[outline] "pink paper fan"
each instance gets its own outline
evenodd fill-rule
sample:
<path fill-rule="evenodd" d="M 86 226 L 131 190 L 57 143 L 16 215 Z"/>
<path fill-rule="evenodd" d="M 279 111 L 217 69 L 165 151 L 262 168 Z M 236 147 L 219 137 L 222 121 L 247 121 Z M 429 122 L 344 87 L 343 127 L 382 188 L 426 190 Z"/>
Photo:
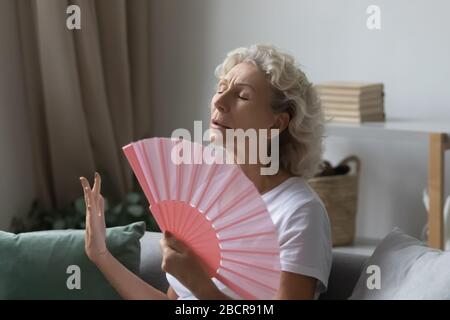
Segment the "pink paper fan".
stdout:
<path fill-rule="evenodd" d="M 253 183 L 249 180 L 237 165 L 218 161 L 218 151 L 209 153 L 211 149 L 200 144 L 178 139 L 160 138 L 150 138 L 131 143 L 122 148 L 149 202 L 152 213 L 162 232 L 167 230 L 190 247 L 204 262 L 210 276 L 219 280 L 244 299 L 273 299 L 278 289 L 280 277 L 280 252 L 276 229 L 264 202 Z M 179 163 L 181 157 L 192 160 L 190 163 Z"/>

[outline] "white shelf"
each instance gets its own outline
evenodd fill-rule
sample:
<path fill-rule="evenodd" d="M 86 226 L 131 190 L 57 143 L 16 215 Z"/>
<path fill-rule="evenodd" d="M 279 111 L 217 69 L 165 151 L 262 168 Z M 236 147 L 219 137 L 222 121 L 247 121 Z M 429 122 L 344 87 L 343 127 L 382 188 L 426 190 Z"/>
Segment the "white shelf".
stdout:
<path fill-rule="evenodd" d="M 444 230 L 443 223 L 443 204 L 445 184 L 445 155 L 446 151 L 450 150 L 450 120 L 412 120 L 390 118 L 382 122 L 365 122 L 358 124 L 330 122 L 326 124 L 325 136 L 343 136 L 347 138 L 371 138 L 380 139 L 384 141 L 390 141 L 394 139 L 403 139 L 407 141 L 426 143 L 428 146 L 428 187 L 430 194 L 430 208 L 428 213 L 429 235 L 428 245 L 434 248 L 443 249 Z M 360 253 L 368 253 L 373 252 L 374 247 L 369 245 L 357 243 L 350 247 L 345 247 L 341 250 Z"/>
<path fill-rule="evenodd" d="M 347 123 L 329 122 L 326 125 L 326 135 L 342 136 L 356 138 L 364 138 L 369 137 L 383 139 L 389 138 L 390 139 L 405 139 L 411 141 L 421 141 L 428 142 L 430 132 L 431 133 L 444 133 L 450 136 L 450 121 L 437 121 L 396 119 L 392 118 L 382 122 L 364 122 L 360 124 Z"/>

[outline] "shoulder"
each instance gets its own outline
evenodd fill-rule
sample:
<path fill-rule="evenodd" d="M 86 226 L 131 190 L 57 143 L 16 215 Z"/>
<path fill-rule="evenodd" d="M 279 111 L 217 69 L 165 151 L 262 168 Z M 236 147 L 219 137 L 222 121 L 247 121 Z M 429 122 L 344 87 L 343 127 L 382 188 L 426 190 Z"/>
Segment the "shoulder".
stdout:
<path fill-rule="evenodd" d="M 264 197 L 266 201 L 267 206 L 278 231 L 278 236 L 280 247 L 280 255 L 282 270 L 309 276 L 313 277 L 320 280 L 319 290 L 322 291 L 326 288 L 332 260 L 332 254 L 331 229 L 327 211 L 321 199 L 303 178 L 291 178 L 283 185 Z"/>
<path fill-rule="evenodd" d="M 314 224 L 317 223 L 323 223 L 328 224 L 328 215 L 325 207 L 322 201 L 315 191 L 311 188 L 305 179 L 298 177 L 292 177 L 286 181 L 279 188 L 264 196 L 267 206 L 273 217 L 274 222 L 281 221 L 306 220 Z"/>
<path fill-rule="evenodd" d="M 295 246 L 310 247 L 321 247 L 327 251 L 331 246 L 331 229 L 328 214 L 322 200 L 303 178 L 295 177 L 289 179 L 279 188 L 270 194 L 265 195 L 266 204 L 273 221 L 276 226 L 278 231 L 279 241 L 282 249 Z"/>

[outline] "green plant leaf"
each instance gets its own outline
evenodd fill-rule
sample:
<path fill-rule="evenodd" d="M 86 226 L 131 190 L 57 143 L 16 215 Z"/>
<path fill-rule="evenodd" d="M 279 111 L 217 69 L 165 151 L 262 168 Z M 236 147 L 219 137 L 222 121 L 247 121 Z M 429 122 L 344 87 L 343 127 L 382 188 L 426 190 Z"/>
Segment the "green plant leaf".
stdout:
<path fill-rule="evenodd" d="M 84 195 L 77 198 L 64 208 L 52 208 L 46 209 L 37 198 L 33 201 L 27 215 L 24 215 L 14 221 L 14 227 L 25 232 L 42 230 L 76 228 L 85 229 L 85 217 L 86 209 Z M 133 190 L 127 194 L 121 199 L 108 198 L 109 192 L 104 188 L 108 178 L 102 172 L 102 191 L 105 202 L 105 213 L 106 225 L 109 227 L 128 224 L 137 221 L 145 221 L 148 229 L 158 228 L 155 221 L 151 219 L 151 213 L 149 216 L 148 205 L 144 193 L 140 189 L 136 179 Z"/>
<path fill-rule="evenodd" d="M 131 204 L 135 205 L 136 204 L 139 202 L 140 198 L 139 194 L 135 192 L 132 192 L 126 195 L 126 201 Z"/>
<path fill-rule="evenodd" d="M 131 205 L 127 207 L 127 212 L 132 216 L 136 218 L 138 218 L 142 216 L 144 212 L 144 208 L 142 206 L 136 205 Z"/>
<path fill-rule="evenodd" d="M 119 204 L 117 205 L 112 209 L 112 213 L 116 215 L 118 215 L 122 212 L 123 206 L 123 204 Z"/>

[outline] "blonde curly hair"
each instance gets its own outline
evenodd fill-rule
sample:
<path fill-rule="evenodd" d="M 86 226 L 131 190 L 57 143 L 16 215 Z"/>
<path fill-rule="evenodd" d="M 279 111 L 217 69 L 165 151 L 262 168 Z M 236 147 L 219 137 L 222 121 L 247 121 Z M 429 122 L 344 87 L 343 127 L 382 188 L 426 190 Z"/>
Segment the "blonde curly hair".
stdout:
<path fill-rule="evenodd" d="M 283 131 L 280 135 L 280 166 L 293 175 L 308 178 L 312 177 L 318 169 L 322 159 L 324 126 L 324 114 L 314 87 L 308 80 L 306 76 L 296 64 L 292 55 L 281 52 L 272 45 L 253 45 L 247 48 L 243 47 L 230 51 L 223 62 L 215 68 L 215 76 L 219 79 L 223 77 L 236 65 L 242 62 L 251 62 L 267 75 L 268 80 L 272 86 L 274 93 L 274 99 L 271 106 L 274 114 L 285 112 L 289 113 L 290 119 L 288 129 Z"/>

